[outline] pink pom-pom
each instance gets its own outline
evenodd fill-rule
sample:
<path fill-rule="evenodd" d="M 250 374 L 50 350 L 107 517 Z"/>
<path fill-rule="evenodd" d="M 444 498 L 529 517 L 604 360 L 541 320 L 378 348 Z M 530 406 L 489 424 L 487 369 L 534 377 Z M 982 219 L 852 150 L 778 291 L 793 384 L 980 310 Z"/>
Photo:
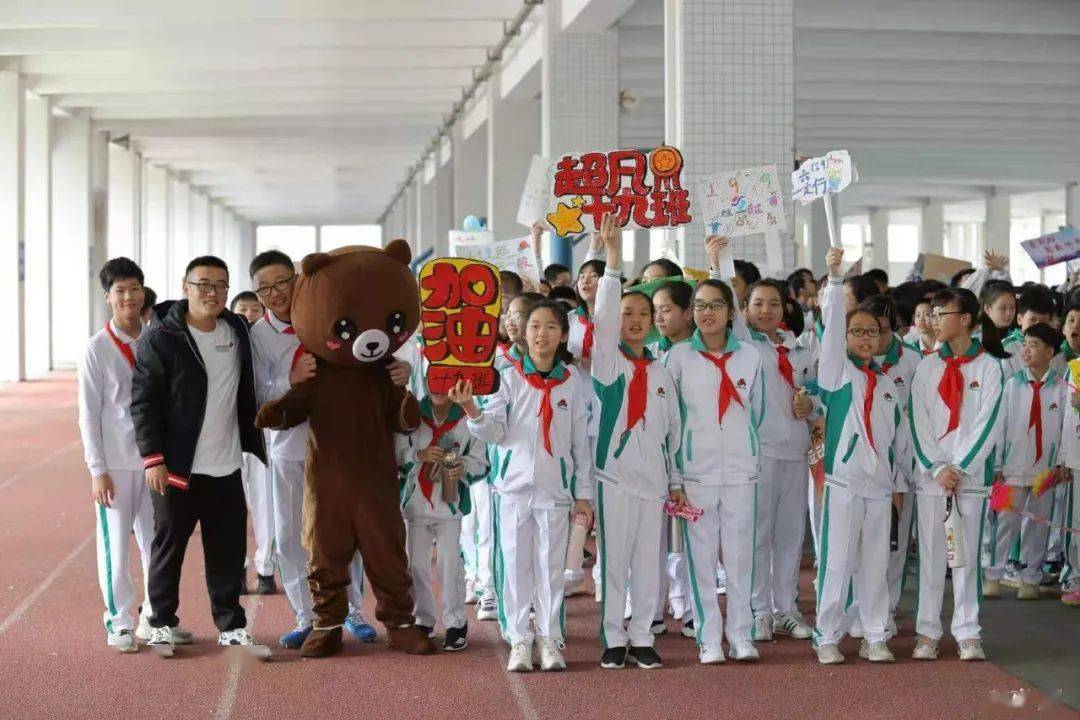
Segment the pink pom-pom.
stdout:
<path fill-rule="evenodd" d="M 990 504 L 992 509 L 996 512 L 1006 511 L 1012 509 L 1012 487 L 1000 481 L 992 486 L 990 497 Z"/>

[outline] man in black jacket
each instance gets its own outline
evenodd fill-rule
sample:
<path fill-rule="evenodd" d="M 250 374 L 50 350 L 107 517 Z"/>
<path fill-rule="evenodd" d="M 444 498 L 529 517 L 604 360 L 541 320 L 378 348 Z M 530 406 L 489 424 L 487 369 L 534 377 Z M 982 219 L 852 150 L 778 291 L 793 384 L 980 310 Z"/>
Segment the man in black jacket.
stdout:
<path fill-rule="evenodd" d="M 243 588 L 247 513 L 241 478 L 242 451 L 266 460 L 262 435 L 253 425 L 257 408 L 250 341 L 246 322 L 226 309 L 229 284 L 228 266 L 218 257 L 202 256 L 189 262 L 183 282 L 183 300 L 164 302 L 155 307 L 151 325 L 138 347 L 133 377 L 131 408 L 138 448 L 143 458 L 147 485 L 152 489 L 155 524 L 149 575 L 151 645 L 174 645 L 171 629 L 178 624 L 179 584 L 185 549 L 197 522 L 201 525 L 207 581 L 213 619 L 219 630 L 219 645 L 251 645 L 240 595 Z"/>

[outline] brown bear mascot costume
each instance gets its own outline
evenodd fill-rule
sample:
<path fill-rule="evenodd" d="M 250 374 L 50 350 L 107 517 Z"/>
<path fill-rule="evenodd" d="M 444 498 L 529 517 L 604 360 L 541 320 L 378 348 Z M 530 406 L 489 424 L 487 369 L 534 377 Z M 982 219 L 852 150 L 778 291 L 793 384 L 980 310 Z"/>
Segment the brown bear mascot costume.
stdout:
<path fill-rule="evenodd" d="M 311 556 L 308 580 L 314 600 L 315 627 L 300 650 L 304 657 L 326 657 L 342 650 L 342 626 L 347 614 L 348 565 L 356 550 L 360 550 L 376 601 L 376 618 L 387 627 L 388 647 L 413 654 L 428 654 L 436 651 L 430 640 L 414 624 L 411 578 L 407 562 L 404 525 L 400 510 L 393 433 L 413 431 L 421 421 L 416 398 L 392 384 L 385 366 L 419 324 L 418 286 L 409 268 L 411 250 L 404 240 L 394 240 L 383 250 L 365 247 L 348 247 L 304 257 L 294 289 L 291 320 L 304 349 L 317 358 L 316 376 L 292 388 L 285 396 L 262 406 L 255 421 L 259 428 L 286 429 L 309 420 L 303 516 L 303 541 Z"/>

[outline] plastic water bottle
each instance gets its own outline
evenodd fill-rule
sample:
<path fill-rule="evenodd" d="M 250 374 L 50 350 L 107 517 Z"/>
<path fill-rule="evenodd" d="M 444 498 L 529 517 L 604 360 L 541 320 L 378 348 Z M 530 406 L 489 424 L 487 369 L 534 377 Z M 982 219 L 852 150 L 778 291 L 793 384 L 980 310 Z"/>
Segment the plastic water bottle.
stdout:
<path fill-rule="evenodd" d="M 946 507 L 947 513 L 944 521 L 945 531 L 945 549 L 948 568 L 961 568 L 965 566 L 965 555 L 962 518 L 959 509 L 959 502 L 953 497 L 948 497 Z"/>

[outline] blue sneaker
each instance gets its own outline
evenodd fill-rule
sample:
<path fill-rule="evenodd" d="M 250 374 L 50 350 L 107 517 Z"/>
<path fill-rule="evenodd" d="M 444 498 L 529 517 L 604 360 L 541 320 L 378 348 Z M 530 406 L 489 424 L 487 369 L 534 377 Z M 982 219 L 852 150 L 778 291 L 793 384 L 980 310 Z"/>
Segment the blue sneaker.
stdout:
<path fill-rule="evenodd" d="M 312 626 L 309 625 L 305 626 L 300 626 L 279 638 L 279 643 L 282 648 L 291 649 L 297 649 L 302 646 L 312 630 Z"/>
<path fill-rule="evenodd" d="M 368 643 L 373 642 L 377 636 L 377 632 L 371 625 L 367 623 L 358 611 L 349 615 L 346 619 L 344 625 L 346 630 L 358 641 Z"/>

